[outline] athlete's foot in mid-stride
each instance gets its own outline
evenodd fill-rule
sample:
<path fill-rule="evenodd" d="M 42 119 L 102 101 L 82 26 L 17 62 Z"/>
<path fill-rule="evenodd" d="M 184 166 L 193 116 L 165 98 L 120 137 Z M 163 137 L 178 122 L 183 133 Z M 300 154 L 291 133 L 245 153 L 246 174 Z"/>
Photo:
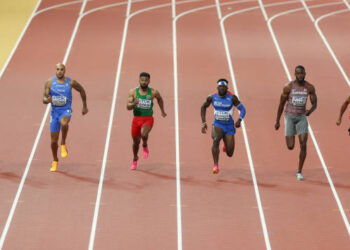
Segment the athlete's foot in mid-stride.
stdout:
<path fill-rule="evenodd" d="M 301 181 L 305 179 L 304 178 L 301 173 L 297 172 L 296 174 L 297 180 Z"/>
<path fill-rule="evenodd" d="M 56 172 L 57 170 L 58 165 L 58 161 L 53 161 L 50 169 L 51 172 Z"/>
<path fill-rule="evenodd" d="M 146 159 L 148 158 L 149 154 L 148 146 L 143 146 L 143 158 Z"/>
<path fill-rule="evenodd" d="M 214 174 L 218 174 L 219 173 L 219 169 L 217 165 L 214 165 L 213 169 L 212 170 L 213 175 Z"/>
<path fill-rule="evenodd" d="M 137 164 L 138 158 L 135 159 L 135 157 L 132 162 L 132 164 L 130 168 L 132 170 L 136 170 L 137 168 Z"/>
<path fill-rule="evenodd" d="M 66 145 L 61 145 L 61 156 L 62 158 L 66 158 L 68 155 L 68 154 L 67 150 Z"/>

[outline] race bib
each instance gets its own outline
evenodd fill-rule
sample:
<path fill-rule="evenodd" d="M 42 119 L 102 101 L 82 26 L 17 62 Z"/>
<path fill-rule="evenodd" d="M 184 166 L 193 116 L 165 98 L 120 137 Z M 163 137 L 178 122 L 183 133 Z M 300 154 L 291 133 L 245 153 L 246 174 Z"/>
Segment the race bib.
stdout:
<path fill-rule="evenodd" d="M 216 111 L 214 112 L 215 120 L 224 121 L 229 121 L 230 115 L 231 114 L 227 111 Z"/>
<path fill-rule="evenodd" d="M 67 101 L 67 98 L 63 96 L 52 96 L 52 102 L 53 106 L 65 106 Z"/>
<path fill-rule="evenodd" d="M 143 99 L 139 99 L 139 101 L 137 105 L 138 108 L 143 109 L 150 109 L 151 107 L 152 101 L 150 100 Z"/>
<path fill-rule="evenodd" d="M 292 104 L 295 106 L 304 106 L 306 105 L 307 97 L 303 96 L 293 96 L 292 99 Z"/>

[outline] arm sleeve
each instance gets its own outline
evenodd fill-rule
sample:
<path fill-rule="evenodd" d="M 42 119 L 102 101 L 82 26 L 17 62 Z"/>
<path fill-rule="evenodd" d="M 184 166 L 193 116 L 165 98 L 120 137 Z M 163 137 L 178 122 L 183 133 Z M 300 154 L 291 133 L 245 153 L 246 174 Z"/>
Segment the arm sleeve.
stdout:
<path fill-rule="evenodd" d="M 242 120 L 245 116 L 246 114 L 246 110 L 242 103 L 240 103 L 237 107 L 240 112 L 239 120 L 240 118 Z"/>

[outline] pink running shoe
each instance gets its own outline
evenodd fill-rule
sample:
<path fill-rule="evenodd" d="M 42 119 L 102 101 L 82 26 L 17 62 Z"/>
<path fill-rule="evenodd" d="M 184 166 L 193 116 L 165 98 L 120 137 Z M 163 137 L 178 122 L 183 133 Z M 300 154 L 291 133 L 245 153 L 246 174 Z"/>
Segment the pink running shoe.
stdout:
<path fill-rule="evenodd" d="M 219 173 L 219 169 L 217 165 L 215 165 L 212 170 L 213 175 L 214 174 L 218 174 Z"/>
<path fill-rule="evenodd" d="M 132 165 L 130 169 L 132 170 L 136 170 L 137 166 L 137 161 L 134 161 L 133 160 Z"/>
<path fill-rule="evenodd" d="M 149 154 L 149 152 L 148 147 L 143 147 L 143 158 L 146 159 L 148 158 Z"/>
<path fill-rule="evenodd" d="M 226 152 L 226 149 L 225 144 L 222 149 L 223 152 Z"/>

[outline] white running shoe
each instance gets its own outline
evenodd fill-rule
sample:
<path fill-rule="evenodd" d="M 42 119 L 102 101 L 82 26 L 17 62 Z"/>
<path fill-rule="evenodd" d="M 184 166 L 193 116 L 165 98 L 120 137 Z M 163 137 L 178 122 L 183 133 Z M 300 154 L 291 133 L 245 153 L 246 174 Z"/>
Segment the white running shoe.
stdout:
<path fill-rule="evenodd" d="M 305 179 L 304 178 L 301 173 L 296 173 L 297 180 L 301 181 Z"/>

